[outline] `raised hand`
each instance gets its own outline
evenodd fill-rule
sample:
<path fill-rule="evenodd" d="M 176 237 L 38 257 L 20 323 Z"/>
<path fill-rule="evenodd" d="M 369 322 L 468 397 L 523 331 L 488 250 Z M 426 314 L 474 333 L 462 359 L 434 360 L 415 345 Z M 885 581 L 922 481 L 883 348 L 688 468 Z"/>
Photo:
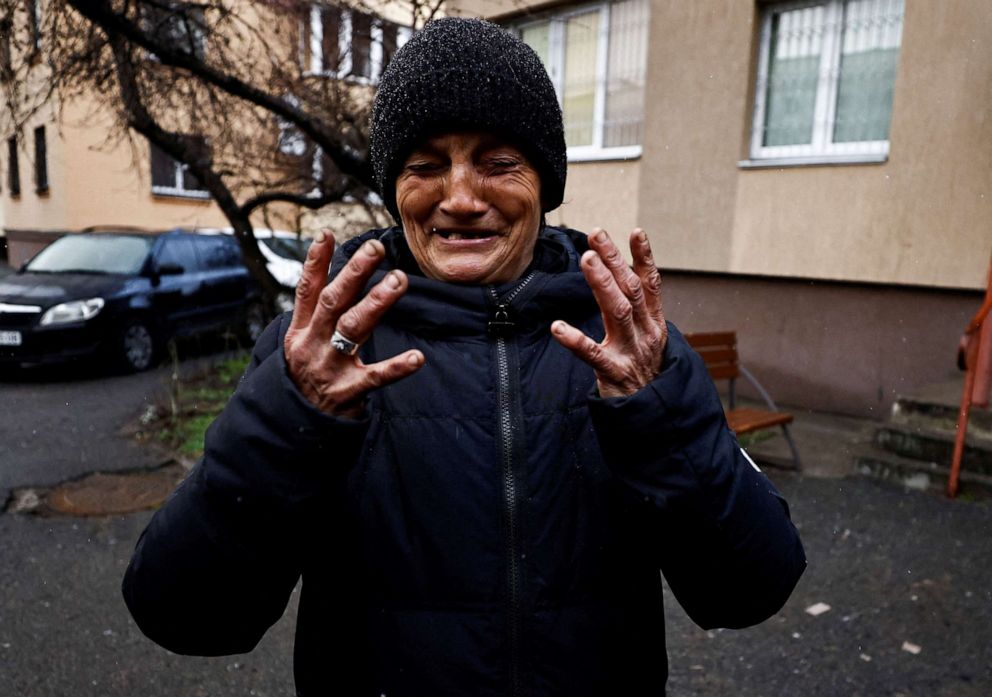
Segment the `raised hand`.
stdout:
<path fill-rule="evenodd" d="M 358 357 L 332 345 L 332 337 L 343 336 L 356 345 L 367 340 L 383 315 L 406 291 L 409 282 L 403 271 L 391 271 L 361 300 L 356 301 L 386 252 L 378 240 L 366 241 L 330 284 L 325 283 L 334 248 L 334 237 L 321 231 L 310 247 L 296 291 L 296 304 L 291 324 L 285 338 L 284 347 L 290 377 L 305 397 L 320 410 L 333 415 L 354 417 L 363 413 L 365 396 L 371 390 L 396 381 L 418 370 L 426 360 L 420 351 L 412 350 L 382 361 L 366 365 Z"/>
<path fill-rule="evenodd" d="M 551 329 L 556 339 L 594 369 L 600 395 L 604 397 L 629 396 L 654 379 L 660 371 L 668 335 L 662 307 L 660 275 L 654 262 L 649 242 L 643 230 L 637 228 L 630 234 L 630 247 L 633 260 L 633 270 L 626 264 L 620 251 L 604 230 L 596 228 L 589 237 L 591 250 L 582 254 L 581 267 L 600 308 L 606 332 L 603 342 L 598 343 L 561 319 L 553 323 Z"/>

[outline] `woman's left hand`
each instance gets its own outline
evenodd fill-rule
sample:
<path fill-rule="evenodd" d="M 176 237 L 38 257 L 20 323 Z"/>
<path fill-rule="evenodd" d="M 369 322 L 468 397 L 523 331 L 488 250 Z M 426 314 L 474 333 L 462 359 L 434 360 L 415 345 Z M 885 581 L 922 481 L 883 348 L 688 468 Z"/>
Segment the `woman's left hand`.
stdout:
<path fill-rule="evenodd" d="M 660 371 L 668 334 L 662 307 L 660 275 L 654 262 L 649 242 L 643 230 L 637 228 L 630 234 L 630 246 L 633 262 L 633 269 L 627 265 L 620 251 L 604 230 L 596 228 L 589 237 L 591 249 L 582 255 L 581 267 L 600 307 L 606 332 L 603 342 L 598 343 L 574 327 L 561 320 L 554 322 L 551 329 L 556 339 L 594 369 L 601 397 L 618 397 L 631 395 L 654 379 Z"/>

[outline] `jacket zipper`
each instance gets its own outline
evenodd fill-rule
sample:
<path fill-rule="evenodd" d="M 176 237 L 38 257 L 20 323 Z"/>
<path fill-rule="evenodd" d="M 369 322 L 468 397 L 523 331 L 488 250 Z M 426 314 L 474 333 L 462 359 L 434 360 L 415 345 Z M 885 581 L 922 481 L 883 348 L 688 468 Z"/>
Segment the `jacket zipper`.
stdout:
<path fill-rule="evenodd" d="M 516 473 L 514 466 L 514 427 L 521 417 L 515 412 L 517 399 L 515 381 L 511 379 L 511 370 L 508 340 L 515 326 L 511 314 L 510 304 L 534 277 L 533 271 L 523 279 L 501 299 L 493 287 L 488 288 L 496 306 L 487 328 L 496 340 L 496 347 L 498 378 L 498 408 L 504 505 L 504 521 L 507 559 L 509 660 L 510 695 L 522 695 L 520 656 L 521 584 L 519 563 L 518 512 Z"/>

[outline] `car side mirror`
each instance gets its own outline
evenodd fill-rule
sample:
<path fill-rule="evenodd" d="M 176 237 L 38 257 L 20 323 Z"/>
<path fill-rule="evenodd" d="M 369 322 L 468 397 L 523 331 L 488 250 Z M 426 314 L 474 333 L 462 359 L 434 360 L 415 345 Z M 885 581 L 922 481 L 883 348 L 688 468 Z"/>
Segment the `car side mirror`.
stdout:
<path fill-rule="evenodd" d="M 183 266 L 174 262 L 159 264 L 156 268 L 157 274 L 161 276 L 172 275 L 180 275 L 186 272 Z"/>

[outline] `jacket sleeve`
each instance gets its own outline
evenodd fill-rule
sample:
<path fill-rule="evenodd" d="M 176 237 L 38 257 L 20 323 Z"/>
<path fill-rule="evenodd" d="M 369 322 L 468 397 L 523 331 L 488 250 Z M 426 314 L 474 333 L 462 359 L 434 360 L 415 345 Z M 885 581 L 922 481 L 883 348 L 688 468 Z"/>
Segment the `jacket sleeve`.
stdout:
<path fill-rule="evenodd" d="M 285 315 L 269 326 L 255 346 L 247 371 L 228 405 L 207 431 L 202 459 L 150 522 L 138 542 L 123 582 L 124 599 L 142 632 L 169 650 L 182 654 L 219 655 L 251 651 L 268 628 L 280 618 L 302 570 L 302 549 L 316 545 L 317 526 L 307 524 L 319 501 L 325 523 L 336 514 L 333 509 L 347 469 L 357 458 L 367 430 L 367 422 L 330 417 L 311 406 L 295 387 L 287 373 L 282 342 L 289 321 Z"/>
<path fill-rule="evenodd" d="M 657 544 L 658 561 L 671 589 L 689 616 L 703 628 L 750 626 L 766 619 L 782 608 L 807 565 L 799 535 L 791 521 L 786 502 L 765 475 L 751 463 L 727 425 L 720 400 L 701 358 L 690 348 L 676 328 L 671 324 L 661 375 L 630 397 L 605 399 L 593 395 L 590 406 L 594 427 L 608 466 L 639 502 L 647 502 L 651 544 Z"/>

